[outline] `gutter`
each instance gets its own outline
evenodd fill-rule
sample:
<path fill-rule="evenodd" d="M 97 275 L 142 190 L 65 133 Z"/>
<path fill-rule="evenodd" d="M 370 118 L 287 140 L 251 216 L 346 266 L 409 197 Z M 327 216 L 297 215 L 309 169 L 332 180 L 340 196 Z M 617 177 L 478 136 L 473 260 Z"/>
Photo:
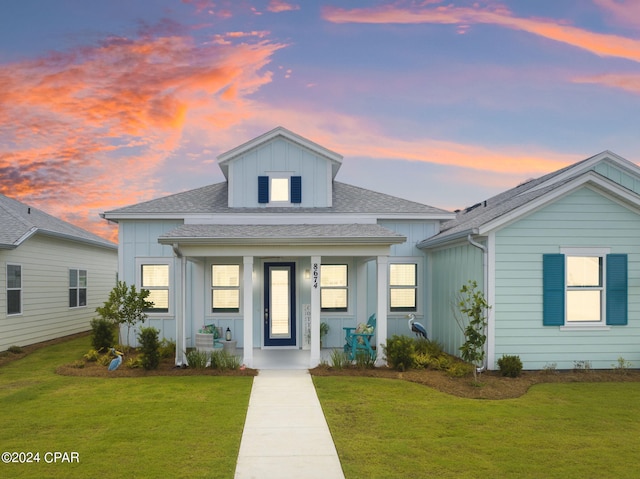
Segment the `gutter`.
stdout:
<path fill-rule="evenodd" d="M 486 246 L 479 243 L 473 240 L 471 233 L 470 232 L 467 236 L 468 243 L 479 249 L 483 252 L 483 292 L 486 298 L 488 287 L 488 250 Z M 485 361 L 481 366 L 477 368 L 477 372 L 483 372 L 486 368 L 486 363 L 488 355 L 488 345 L 485 341 Z"/>
<path fill-rule="evenodd" d="M 451 242 L 457 240 L 465 238 L 469 238 L 472 234 L 476 236 L 479 232 L 477 228 L 470 229 L 464 230 L 457 233 L 440 237 L 436 236 L 432 238 L 424 240 L 417 244 L 418 249 L 426 249 L 434 247 Z"/>

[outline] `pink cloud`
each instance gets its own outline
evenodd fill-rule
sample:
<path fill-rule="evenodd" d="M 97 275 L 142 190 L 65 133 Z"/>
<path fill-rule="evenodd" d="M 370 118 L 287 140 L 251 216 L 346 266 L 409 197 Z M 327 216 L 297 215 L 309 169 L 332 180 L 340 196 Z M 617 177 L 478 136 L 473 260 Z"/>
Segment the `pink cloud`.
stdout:
<path fill-rule="evenodd" d="M 247 96 L 271 81 L 271 74 L 263 69 L 282 45 L 270 42 L 261 35 L 230 35 L 226 44 L 211 43 L 199 44 L 189 37 L 178 35 L 149 35 L 149 30 L 139 38 L 109 38 L 98 45 L 65 52 L 56 52 L 37 59 L 0 65 L 0 169 L 4 179 L 0 192 L 39 207 L 62 218 L 73 218 L 87 228 L 111 236 L 114 232 L 98 216 L 99 212 L 150 198 L 159 195 L 158 178 L 167 158 L 183 144 L 185 130 L 202 120 L 202 111 L 216 117 L 218 127 L 227 127 L 247 116 Z"/>
<path fill-rule="evenodd" d="M 348 9 L 329 7 L 323 8 L 323 18 L 334 23 L 396 23 L 417 24 L 421 23 L 466 25 L 477 24 L 491 24 L 526 32 L 586 50 L 597 55 L 624 58 L 640 62 L 640 40 L 614 35 L 595 33 L 555 21 L 543 19 L 533 19 L 516 17 L 503 6 L 491 6 L 487 8 L 446 6 L 430 7 L 403 7 L 396 5 L 386 5 L 379 7 L 356 9 Z"/>
<path fill-rule="evenodd" d="M 615 74 L 604 74 L 577 78 L 573 80 L 576 83 L 587 83 L 598 84 L 606 86 L 625 90 L 635 94 L 640 94 L 640 74 Z"/>
<path fill-rule="evenodd" d="M 604 10 L 606 14 L 614 20 L 618 25 L 624 25 L 636 28 L 640 28 L 640 3 L 636 0 L 593 0 L 595 4 Z"/>
<path fill-rule="evenodd" d="M 270 1 L 267 7 L 267 10 L 274 13 L 278 13 L 288 11 L 292 11 L 301 9 L 299 5 L 292 4 L 283 0 L 270 0 Z"/>

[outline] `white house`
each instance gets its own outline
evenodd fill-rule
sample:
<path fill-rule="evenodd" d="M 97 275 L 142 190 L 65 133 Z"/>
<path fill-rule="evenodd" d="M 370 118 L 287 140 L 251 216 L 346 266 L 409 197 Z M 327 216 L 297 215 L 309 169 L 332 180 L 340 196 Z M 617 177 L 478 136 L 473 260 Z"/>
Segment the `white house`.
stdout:
<path fill-rule="evenodd" d="M 406 334 L 408 311 L 423 319 L 427 311 L 427 273 L 426 254 L 415 246 L 418 242 L 439 232 L 440 223 L 455 218 L 454 213 L 335 181 L 343 160 L 338 154 L 280 127 L 219 156 L 217 161 L 227 181 L 103 213 L 104 218 L 119 223 L 119 269 L 122 281 L 150 290 L 154 304 L 149 323 L 177 343 L 176 364 L 183 364 L 185 348 L 194 346 L 195 333 L 206 323 L 229 329 L 243 351 L 243 362 L 251 368 L 255 349 L 308 349 L 310 367 L 320 362 L 320 322 L 327 322 L 331 328 L 323 346 L 342 347 L 344 340 L 343 327 L 356 325 L 376 313 L 378 362 L 383 362 L 381 346 L 391 334 Z"/>
<path fill-rule="evenodd" d="M 0 296 L 0 352 L 12 346 L 23 346 L 88 330 L 90 321 L 95 315 L 95 308 L 103 304 L 117 279 L 117 246 L 91 233 L 6 196 L 0 195 L 0 263 L 5 271 L 0 277 L 0 289 L 5 293 Z"/>

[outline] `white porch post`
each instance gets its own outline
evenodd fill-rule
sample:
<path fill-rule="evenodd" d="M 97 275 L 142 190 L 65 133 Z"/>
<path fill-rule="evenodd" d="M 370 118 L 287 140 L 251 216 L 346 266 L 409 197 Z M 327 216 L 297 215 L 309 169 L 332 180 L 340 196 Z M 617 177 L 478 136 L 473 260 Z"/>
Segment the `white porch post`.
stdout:
<path fill-rule="evenodd" d="M 311 337 L 310 362 L 309 367 L 314 368 L 320 364 L 320 277 L 321 256 L 311 256 L 311 296 L 310 300 L 311 314 Z"/>
<path fill-rule="evenodd" d="M 376 341 L 376 352 L 377 350 L 376 366 L 386 366 L 382 345 L 386 344 L 387 334 L 387 321 L 388 299 L 388 256 L 377 256 L 377 304 Z"/>
<path fill-rule="evenodd" d="M 187 262 L 185 257 L 180 254 L 176 253 L 180 266 L 179 284 L 178 289 L 180 292 L 178 296 L 176 322 L 176 359 L 175 364 L 181 366 L 186 364 L 185 352 L 187 348 L 186 339 L 186 270 Z"/>
<path fill-rule="evenodd" d="M 243 362 L 246 367 L 253 368 L 253 266 L 254 258 L 251 256 L 245 256 L 243 259 L 243 344 Z"/>

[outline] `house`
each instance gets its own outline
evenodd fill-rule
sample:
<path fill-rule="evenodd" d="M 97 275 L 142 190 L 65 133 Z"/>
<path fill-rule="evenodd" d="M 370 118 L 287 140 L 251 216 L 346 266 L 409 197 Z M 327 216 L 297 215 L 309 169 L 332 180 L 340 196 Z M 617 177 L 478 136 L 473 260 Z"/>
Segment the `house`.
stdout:
<path fill-rule="evenodd" d="M 519 355 L 525 369 L 571 369 L 579 362 L 595 368 L 611 368 L 621 357 L 637 366 L 640 358 L 640 169 L 634 164 L 606 150 L 597 155 L 560 170 L 530 181 L 457 213 L 456 218 L 442 225 L 440 232 L 419 243 L 418 247 L 427 254 L 431 334 L 450 352 L 457 352 L 463 340 L 451 307 L 462 284 L 474 279 L 480 286 L 492 308 L 488 311 L 487 366 L 495 370 L 497 360 L 504 355 Z"/>
<path fill-rule="evenodd" d="M 0 195 L 0 263 L 5 271 L 0 277 L 0 288 L 4 293 L 0 298 L 0 352 L 14 345 L 23 346 L 89 330 L 91 320 L 95 315 L 95 308 L 103 304 L 117 279 L 117 246 L 87 231 L 13 199 Z"/>
<path fill-rule="evenodd" d="M 254 349 L 287 349 L 308 351 L 308 364 L 315 367 L 320 361 L 320 322 L 329 324 L 329 333 L 322 346 L 340 348 L 344 343 L 343 327 L 353 327 L 375 313 L 377 317 L 376 338 L 379 363 L 383 362 L 381 346 L 389 335 L 409 333 L 406 316 L 410 311 L 423 319 L 428 312 L 426 254 L 415 244 L 438 233 L 442 222 L 454 219 L 454 213 L 335 181 L 343 160 L 340 155 L 286 129 L 279 127 L 219 156 L 218 164 L 227 181 L 106 212 L 101 216 L 119 224 L 119 268 L 121 280 L 149 290 L 154 307 L 149 313 L 149 325 L 159 329 L 163 337 L 177 340 L 176 364 L 185 364 L 185 349 L 195 346 L 195 335 L 203 325 L 213 324 L 231 332 L 247 366 L 253 367 Z"/>
<path fill-rule="evenodd" d="M 103 213 L 105 219 L 119 223 L 119 269 L 122 280 L 150 290 L 154 304 L 149 323 L 177 342 L 176 364 L 184 364 L 184 351 L 195 344 L 195 334 L 204 325 L 213 324 L 231 332 L 248 367 L 253 365 L 254 350 L 288 349 L 308 351 L 308 365 L 315 366 L 320 360 L 320 323 L 327 323 L 330 331 L 322 346 L 340 348 L 344 343 L 343 328 L 366 322 L 369 315 L 376 314 L 377 364 L 385 363 L 381 347 L 393 334 L 408 335 L 407 315 L 412 313 L 449 352 L 457 355 L 464 339 L 456 318 L 456 299 L 463 284 L 474 279 L 492 307 L 488 312 L 486 367 L 493 370 L 502 355 L 519 355 L 526 369 L 571 368 L 579 361 L 588 361 L 592 368 L 609 368 L 621 357 L 637 364 L 640 357 L 640 168 L 608 151 L 526 183 L 455 213 L 335 181 L 343 157 L 284 128 L 277 128 L 219 156 L 218 163 L 227 181 Z"/>

